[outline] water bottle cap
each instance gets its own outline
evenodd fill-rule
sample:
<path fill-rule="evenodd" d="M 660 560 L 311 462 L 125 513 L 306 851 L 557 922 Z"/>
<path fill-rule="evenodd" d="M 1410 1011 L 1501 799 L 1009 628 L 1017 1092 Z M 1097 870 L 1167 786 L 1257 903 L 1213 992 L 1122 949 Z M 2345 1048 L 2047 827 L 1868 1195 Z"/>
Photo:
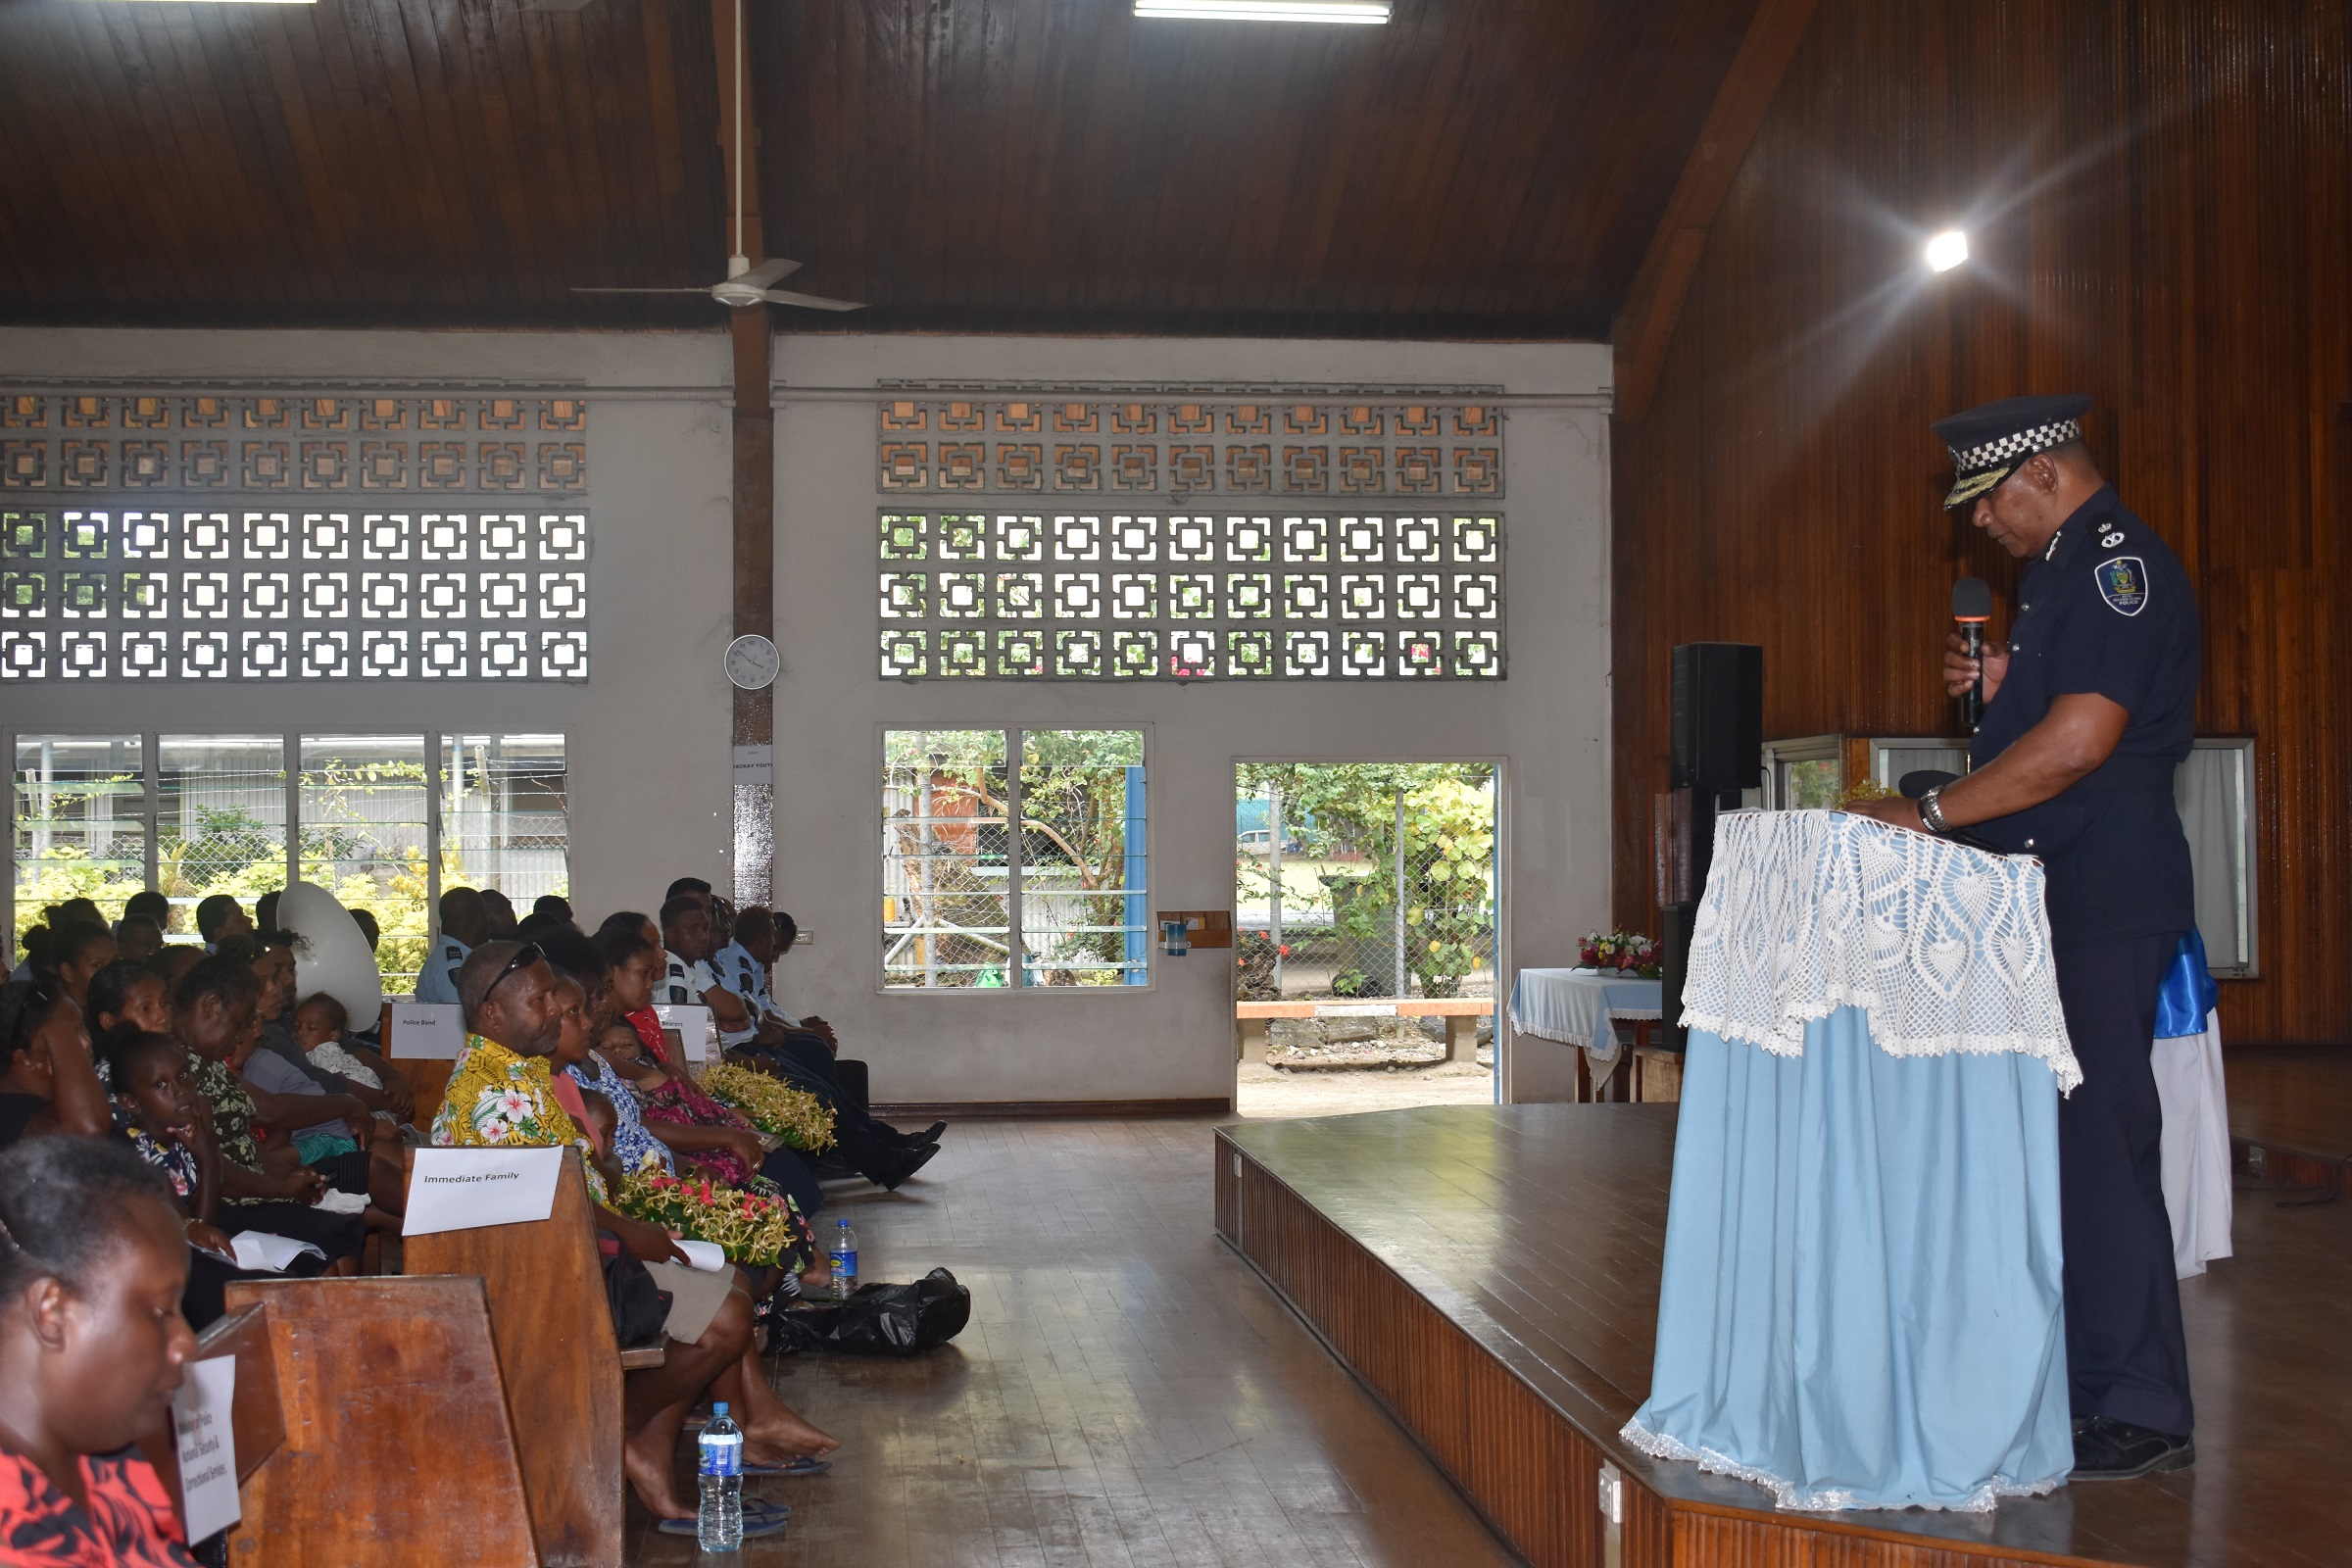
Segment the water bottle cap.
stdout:
<path fill-rule="evenodd" d="M 726 1401 L 713 1401 L 713 1413 L 718 1416 L 725 1416 L 728 1412 L 729 1406 Z"/>

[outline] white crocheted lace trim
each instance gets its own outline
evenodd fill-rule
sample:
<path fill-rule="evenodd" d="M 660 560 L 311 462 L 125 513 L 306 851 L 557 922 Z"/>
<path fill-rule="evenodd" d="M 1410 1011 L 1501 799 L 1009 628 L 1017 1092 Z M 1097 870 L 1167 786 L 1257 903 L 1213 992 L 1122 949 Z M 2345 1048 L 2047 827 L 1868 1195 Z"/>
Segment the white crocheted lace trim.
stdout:
<path fill-rule="evenodd" d="M 1846 1005 L 1866 1009 L 1874 1043 L 1893 1056 L 2019 1053 L 2045 1060 L 2065 1093 L 2081 1082 L 2081 1072 L 2066 1034 L 2043 901 L 2044 868 L 2032 858 L 1997 856 L 1837 811 L 1736 812 L 1719 817 L 1712 868 L 1694 925 L 1682 1022 L 1785 1056 L 1802 1055 L 1805 1027 Z"/>
<path fill-rule="evenodd" d="M 1630 1419 L 1618 1434 L 1624 1442 L 1656 1458 L 1693 1463 L 1704 1472 L 1726 1475 L 1756 1486 L 1772 1494 L 1776 1506 L 1784 1510 L 1829 1512 L 1886 1506 L 1860 1502 L 1850 1491 L 1832 1487 L 1807 1492 L 1768 1471 L 1740 1463 L 1712 1449 L 1694 1448 L 1671 1437 L 1652 1432 L 1636 1419 Z M 1950 1503 L 1919 1502 L 1904 1504 L 1938 1511 L 1981 1513 L 1993 1511 L 2001 1499 L 2046 1494 L 2062 1484 L 2063 1477 L 2020 1484 L 1998 1477 L 1978 1487 L 1963 1499 Z"/>

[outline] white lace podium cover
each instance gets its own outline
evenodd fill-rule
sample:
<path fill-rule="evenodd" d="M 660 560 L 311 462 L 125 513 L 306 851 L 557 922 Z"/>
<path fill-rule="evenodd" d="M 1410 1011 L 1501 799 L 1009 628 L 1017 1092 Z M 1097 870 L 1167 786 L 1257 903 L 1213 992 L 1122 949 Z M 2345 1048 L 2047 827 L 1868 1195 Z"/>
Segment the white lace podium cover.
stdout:
<path fill-rule="evenodd" d="M 1802 1056 L 1806 1025 L 1847 1005 L 1867 1010 L 1870 1037 L 1881 1050 L 1895 1056 L 2018 1053 L 2044 1059 L 2064 1093 L 2082 1080 L 2064 1026 L 2044 905 L 2045 868 L 2032 858 L 1997 856 L 1840 811 L 1731 812 L 1719 818 L 1712 867 L 1696 919 L 1684 992 L 1683 1024 L 1784 1056 Z"/>

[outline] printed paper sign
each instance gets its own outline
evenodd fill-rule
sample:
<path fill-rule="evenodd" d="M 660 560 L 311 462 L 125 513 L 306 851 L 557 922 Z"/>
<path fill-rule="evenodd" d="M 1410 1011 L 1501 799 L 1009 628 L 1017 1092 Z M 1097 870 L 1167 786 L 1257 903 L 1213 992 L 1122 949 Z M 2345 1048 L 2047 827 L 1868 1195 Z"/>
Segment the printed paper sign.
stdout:
<path fill-rule="evenodd" d="M 393 1003 L 389 1057 L 453 1061 L 464 1054 L 465 1034 L 462 1006 L 451 1004 Z"/>
<path fill-rule="evenodd" d="M 674 1031 L 679 1035 L 687 1062 L 697 1063 L 708 1060 L 714 1032 L 713 1014 L 710 1007 L 698 1004 L 671 1004 L 656 1005 L 655 1010 L 662 1029 Z"/>
<path fill-rule="evenodd" d="M 229 1355 L 189 1363 L 172 1404 L 185 1525 L 189 1542 L 200 1542 L 239 1522 L 241 1511 L 231 1416 L 235 1382 L 235 1357 Z"/>
<path fill-rule="evenodd" d="M 411 1236 L 547 1219 L 551 1214 L 564 1152 L 559 1148 L 492 1148 L 488 1149 L 417 1149 L 415 1153 L 402 1235 Z"/>

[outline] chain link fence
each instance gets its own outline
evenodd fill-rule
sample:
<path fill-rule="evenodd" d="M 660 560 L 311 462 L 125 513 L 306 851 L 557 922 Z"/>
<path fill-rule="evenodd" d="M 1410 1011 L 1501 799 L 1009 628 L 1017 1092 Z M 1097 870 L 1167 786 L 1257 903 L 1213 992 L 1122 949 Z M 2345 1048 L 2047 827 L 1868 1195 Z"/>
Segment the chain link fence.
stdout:
<path fill-rule="evenodd" d="M 1494 995 L 1496 909 L 1494 781 L 1492 768 L 1478 764 L 1293 763 L 1241 765 L 1236 779 L 1236 995 L 1240 1001 L 1382 1001 L 1420 998 L 1490 998 Z"/>

